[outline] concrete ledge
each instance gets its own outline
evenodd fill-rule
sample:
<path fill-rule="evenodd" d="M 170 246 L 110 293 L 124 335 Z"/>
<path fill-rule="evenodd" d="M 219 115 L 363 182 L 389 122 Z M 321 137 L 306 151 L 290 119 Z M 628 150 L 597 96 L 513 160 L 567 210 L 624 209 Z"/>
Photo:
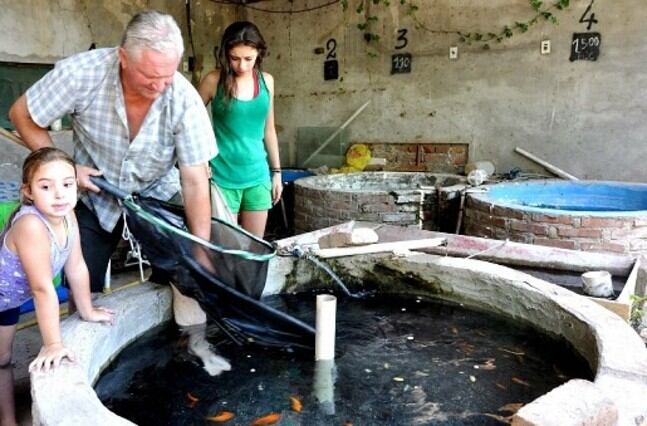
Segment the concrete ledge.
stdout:
<path fill-rule="evenodd" d="M 615 404 L 594 384 L 586 380 L 574 379 L 556 388 L 520 409 L 513 418 L 512 425 L 519 426 L 551 425 L 558 426 L 578 425 L 595 426 L 616 425 L 618 420 L 618 410 Z M 571 401 L 566 405 L 564 401 Z M 577 398 L 572 397 L 577 394 Z"/>
<path fill-rule="evenodd" d="M 365 282 L 372 282 L 378 291 L 396 291 L 431 295 L 534 325 L 547 333 L 564 337 L 583 355 L 595 372 L 594 382 L 572 381 L 526 405 L 517 418 L 535 425 L 578 425 L 598 424 L 641 425 L 647 420 L 647 350 L 638 335 L 619 317 L 591 301 L 567 290 L 503 266 L 476 260 L 412 253 L 407 256 L 377 255 L 342 258 L 330 263 L 337 272 L 343 275 L 348 285 L 357 289 Z M 101 370 L 126 345 L 148 330 L 171 317 L 171 288 L 144 284 L 101 299 L 97 302 L 117 311 L 117 324 L 113 327 L 83 322 L 73 315 L 62 323 L 63 340 L 77 355 L 77 363 L 66 365 L 49 374 L 37 373 L 31 375 L 34 423 L 38 425 L 70 425 L 87 424 L 118 425 L 133 424 L 102 407 L 90 384 L 96 380 Z M 331 280 L 305 260 L 277 257 L 271 261 L 265 294 L 287 291 L 304 291 L 309 283 L 316 282 L 318 286 Z M 566 424 L 545 408 L 556 400 L 560 411 L 568 411 L 569 415 Z M 596 401 L 591 409 L 586 408 L 591 401 Z"/>
<path fill-rule="evenodd" d="M 132 425 L 132 423 L 114 414 L 102 405 L 91 385 L 98 377 L 101 371 L 124 347 L 150 329 L 171 319 L 171 288 L 146 283 L 116 292 L 110 295 L 101 297 L 94 303 L 114 310 L 116 322 L 114 326 L 105 325 L 81 321 L 77 313 L 61 322 L 61 332 L 64 344 L 76 354 L 76 363 L 66 363 L 59 368 L 49 373 L 36 372 L 31 374 L 32 418 L 35 425 Z"/>

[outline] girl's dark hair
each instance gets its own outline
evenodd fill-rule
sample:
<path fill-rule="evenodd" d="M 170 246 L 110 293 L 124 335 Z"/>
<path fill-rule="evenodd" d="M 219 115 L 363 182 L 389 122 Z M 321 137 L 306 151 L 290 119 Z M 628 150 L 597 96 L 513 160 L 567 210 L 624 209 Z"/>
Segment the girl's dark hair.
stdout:
<path fill-rule="evenodd" d="M 254 68 L 260 71 L 263 59 L 267 51 L 267 46 L 265 41 L 258 28 L 253 23 L 246 21 L 237 21 L 228 26 L 225 30 L 221 40 L 217 58 L 221 71 L 220 77 L 218 85 L 223 88 L 225 100 L 229 100 L 235 96 L 235 73 L 230 65 L 228 55 L 231 49 L 240 45 L 252 47 L 258 51 L 258 56 L 255 63 Z"/>
<path fill-rule="evenodd" d="M 30 153 L 23 162 L 22 171 L 22 188 L 29 185 L 35 174 L 41 165 L 56 161 L 64 161 L 71 165 L 74 169 L 76 174 L 75 161 L 64 151 L 54 147 L 44 147 Z M 31 204 L 31 201 L 24 197 L 21 189 L 20 203 L 12 213 L 5 224 L 4 228 L 0 234 L 0 244 L 1 244 L 7 231 L 8 231 L 15 216 L 22 205 Z"/>

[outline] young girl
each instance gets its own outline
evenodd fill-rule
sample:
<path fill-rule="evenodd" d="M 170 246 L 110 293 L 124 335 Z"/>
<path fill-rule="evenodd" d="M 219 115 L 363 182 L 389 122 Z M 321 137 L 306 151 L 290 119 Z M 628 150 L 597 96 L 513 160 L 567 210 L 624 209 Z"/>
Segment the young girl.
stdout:
<path fill-rule="evenodd" d="M 64 152 L 51 146 L 33 152 L 27 157 L 23 165 L 21 196 L 22 202 L 10 218 L 5 229 L 0 236 L 2 244 L 0 248 L 0 424 L 15 424 L 13 393 L 13 373 L 11 367 L 12 346 L 21 305 L 33 296 L 35 304 L 35 310 L 43 342 L 40 352 L 29 367 L 30 371 L 41 369 L 46 371 L 59 365 L 64 357 L 74 361 L 73 353 L 63 346 L 59 327 L 59 303 L 52 281 L 55 275 L 63 268 L 81 318 L 87 321 L 113 323 L 113 312 L 107 309 L 93 307 L 90 296 L 88 271 L 82 255 L 76 219 L 73 210 L 77 201 L 77 185 L 74 161 Z"/>
<path fill-rule="evenodd" d="M 243 228 L 260 237 L 264 234 L 269 209 L 280 199 L 282 191 L 281 171 L 277 136 L 274 123 L 273 101 L 274 93 L 274 81 L 271 75 L 261 71 L 261 64 L 266 52 L 266 44 L 257 27 L 253 23 L 243 21 L 232 24 L 224 30 L 217 59 L 220 67 L 206 75 L 200 84 L 198 90 L 205 104 L 211 103 L 213 126 L 220 153 L 210 161 L 212 172 L 212 184 L 217 185 L 232 213 L 238 214 L 238 221 Z"/>

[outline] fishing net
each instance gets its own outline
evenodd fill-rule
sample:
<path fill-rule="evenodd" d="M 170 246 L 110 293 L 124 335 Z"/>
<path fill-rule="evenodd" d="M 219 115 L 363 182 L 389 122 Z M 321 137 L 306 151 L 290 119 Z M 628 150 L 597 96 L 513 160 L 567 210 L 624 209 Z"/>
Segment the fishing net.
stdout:
<path fill-rule="evenodd" d="M 103 180 L 95 179 L 97 185 L 119 198 L 125 211 L 128 230 L 140 244 L 142 253 L 152 266 L 164 272 L 181 293 L 197 300 L 208 315 L 233 341 L 239 344 L 250 343 L 269 347 L 313 349 L 314 343 L 314 328 L 264 304 L 260 299 L 266 280 L 269 261 L 276 253 L 272 245 L 237 226 L 212 217 L 210 241 L 202 240 L 187 231 L 183 207 L 157 200 L 124 193 Z"/>

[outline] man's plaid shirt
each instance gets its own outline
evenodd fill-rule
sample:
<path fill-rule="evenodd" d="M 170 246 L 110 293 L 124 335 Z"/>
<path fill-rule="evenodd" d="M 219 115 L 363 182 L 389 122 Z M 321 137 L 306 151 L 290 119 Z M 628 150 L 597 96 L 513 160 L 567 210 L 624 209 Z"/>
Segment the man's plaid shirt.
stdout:
<path fill-rule="evenodd" d="M 122 86 L 119 76 L 120 69 L 117 48 L 104 48 L 81 53 L 59 61 L 54 68 L 26 92 L 28 109 L 34 122 L 41 127 L 46 127 L 66 113 L 71 116 L 74 145 L 74 159 L 78 164 L 92 167 L 102 171 L 107 181 L 130 193 L 134 192 L 167 201 L 180 190 L 179 173 L 174 164 L 189 166 L 206 163 L 217 154 L 216 142 L 206 108 L 197 92 L 181 74 L 176 72 L 172 85 L 154 101 L 135 139 L 130 143 Z M 97 216 L 103 229 L 111 231 L 119 220 L 121 209 L 115 198 L 102 192 L 98 194 L 87 192 L 80 198 Z"/>

